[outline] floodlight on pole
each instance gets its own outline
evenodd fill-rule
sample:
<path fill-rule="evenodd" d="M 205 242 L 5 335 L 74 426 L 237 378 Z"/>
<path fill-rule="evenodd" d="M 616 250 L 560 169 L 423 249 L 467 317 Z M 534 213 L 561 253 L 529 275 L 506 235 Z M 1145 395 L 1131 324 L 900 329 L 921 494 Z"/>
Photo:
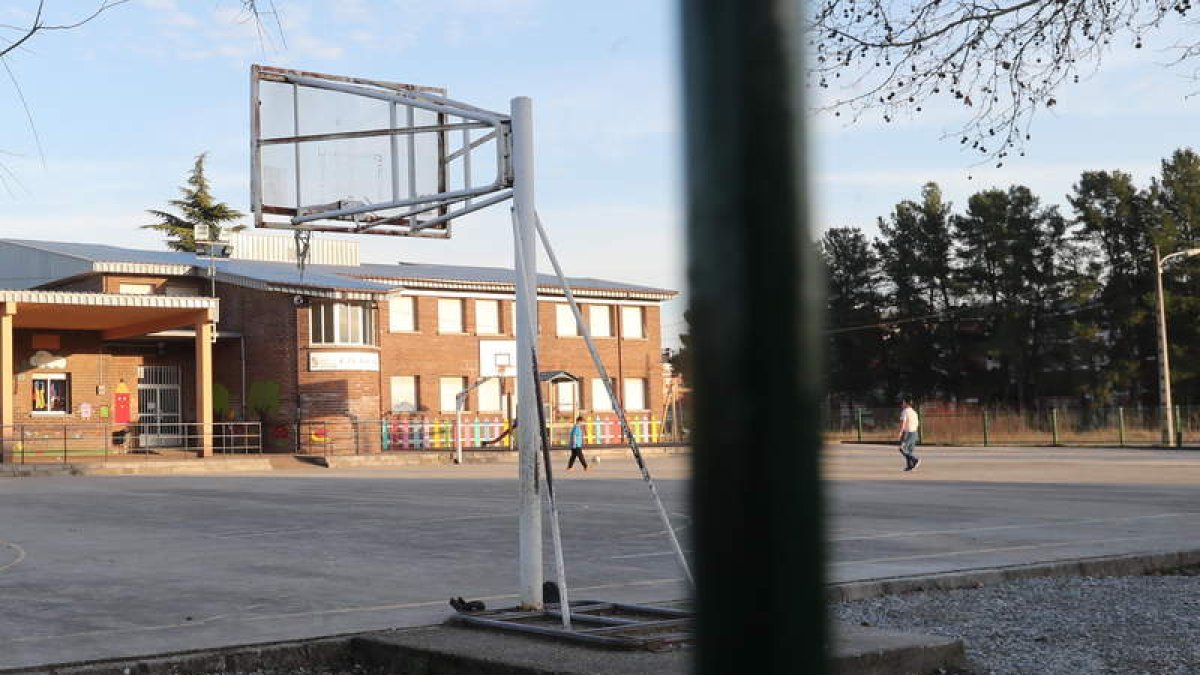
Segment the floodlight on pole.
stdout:
<path fill-rule="evenodd" d="M 1186 258 L 1200 255 L 1200 248 L 1192 248 L 1161 256 L 1160 247 L 1154 244 L 1155 267 L 1159 378 L 1160 390 L 1160 417 L 1163 446 L 1170 446 L 1174 435 L 1174 415 L 1172 399 L 1169 358 L 1169 350 L 1165 309 L 1165 296 L 1162 277 L 1167 261 L 1178 258 Z"/>

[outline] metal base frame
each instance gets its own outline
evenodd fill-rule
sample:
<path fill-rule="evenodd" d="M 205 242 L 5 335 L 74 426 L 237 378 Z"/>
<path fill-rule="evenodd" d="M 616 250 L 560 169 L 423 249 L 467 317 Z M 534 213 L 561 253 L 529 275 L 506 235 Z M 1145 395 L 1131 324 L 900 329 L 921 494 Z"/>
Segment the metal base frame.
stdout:
<path fill-rule="evenodd" d="M 459 613 L 449 619 L 450 623 L 544 637 L 591 646 L 619 649 L 655 651 L 692 645 L 694 613 L 683 609 L 587 600 L 569 602 L 569 612 L 575 628 L 566 631 L 559 625 L 562 615 L 558 604 L 548 603 L 543 611 L 528 611 L 512 608 L 474 613 Z"/>

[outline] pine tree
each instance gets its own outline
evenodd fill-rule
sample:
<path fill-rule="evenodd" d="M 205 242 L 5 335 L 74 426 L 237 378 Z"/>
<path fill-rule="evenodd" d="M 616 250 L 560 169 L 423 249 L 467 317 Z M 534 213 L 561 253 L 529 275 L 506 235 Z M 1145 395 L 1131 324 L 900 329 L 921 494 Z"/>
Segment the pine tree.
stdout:
<path fill-rule="evenodd" d="M 193 168 L 189 175 L 186 186 L 179 187 L 183 198 L 168 201 L 169 205 L 179 211 L 183 215 L 177 215 L 167 211 L 148 209 L 148 213 L 158 218 L 160 222 L 144 225 L 142 229 L 153 229 L 165 233 L 168 239 L 167 245 L 175 251 L 196 252 L 195 229 L 197 225 L 208 225 L 211 238 L 218 239 L 224 225 L 245 215 L 222 202 L 217 202 L 210 192 L 210 186 L 204 172 L 204 163 L 208 153 L 202 153 L 196 157 Z M 235 232 L 244 229 L 244 224 L 230 227 Z"/>

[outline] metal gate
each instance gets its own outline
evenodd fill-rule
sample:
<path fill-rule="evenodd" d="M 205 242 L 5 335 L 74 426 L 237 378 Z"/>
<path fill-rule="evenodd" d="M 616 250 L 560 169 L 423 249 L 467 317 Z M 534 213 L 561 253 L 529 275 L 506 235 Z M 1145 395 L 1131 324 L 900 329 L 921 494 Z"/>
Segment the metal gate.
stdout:
<path fill-rule="evenodd" d="M 181 424 L 181 375 L 179 366 L 139 366 L 138 373 L 138 446 L 143 447 L 161 447 L 178 446 L 182 444 L 183 428 Z"/>

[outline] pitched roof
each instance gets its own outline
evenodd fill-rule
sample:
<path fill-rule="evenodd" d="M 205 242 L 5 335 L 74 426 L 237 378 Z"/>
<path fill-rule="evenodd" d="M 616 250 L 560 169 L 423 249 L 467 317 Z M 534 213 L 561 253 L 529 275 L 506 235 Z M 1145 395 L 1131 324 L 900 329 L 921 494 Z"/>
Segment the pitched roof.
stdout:
<path fill-rule="evenodd" d="M 302 273 L 294 263 L 223 259 L 217 259 L 214 265 L 218 281 L 274 291 L 322 295 L 321 290 L 333 291 L 338 295 L 380 294 L 394 291 L 397 287 L 476 291 L 512 292 L 516 274 L 511 269 L 467 266 L 408 263 L 390 264 L 365 263 L 359 266 L 308 265 Z M 142 250 L 99 244 L 9 239 L 0 239 L 0 243 L 20 246 L 91 263 L 93 272 L 160 274 L 167 276 L 207 276 L 208 260 L 187 252 Z M 650 300 L 667 300 L 678 294 L 671 290 L 591 278 L 567 278 L 573 290 L 586 297 L 627 298 Z M 556 276 L 540 274 L 537 283 L 542 294 L 562 293 Z"/>

